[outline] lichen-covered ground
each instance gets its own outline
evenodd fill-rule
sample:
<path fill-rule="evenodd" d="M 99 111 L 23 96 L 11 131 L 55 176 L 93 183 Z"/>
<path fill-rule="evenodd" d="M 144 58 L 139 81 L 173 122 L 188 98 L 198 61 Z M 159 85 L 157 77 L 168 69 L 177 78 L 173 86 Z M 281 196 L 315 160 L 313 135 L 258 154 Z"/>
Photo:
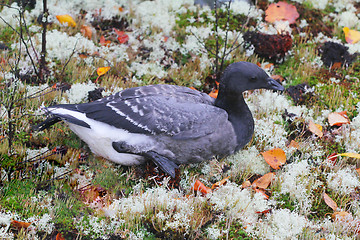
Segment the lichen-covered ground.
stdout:
<path fill-rule="evenodd" d="M 194 5 L 193 0 L 163 0 L 145 1 L 137 0 L 63 1 L 47 0 L 49 23 L 46 28 L 46 62 L 41 67 L 43 1 L 21 7 L 14 1 L 5 1 L 0 7 L 0 158 L 0 239 L 327 239 L 355 239 L 360 231 L 360 188 L 359 169 L 360 135 L 360 62 L 357 55 L 360 51 L 359 35 L 360 23 L 360 3 L 356 0 L 303 0 L 285 1 L 291 5 L 283 18 L 289 20 L 272 22 L 271 18 L 280 14 L 275 6 L 275 13 L 265 13 L 273 1 L 258 0 L 255 4 L 238 1 L 215 10 L 205 6 Z M 78 103 L 90 101 L 129 87 L 160 83 L 184 85 L 216 96 L 216 75 L 220 76 L 222 59 L 223 67 L 237 61 L 248 61 L 256 63 L 281 82 L 287 90 L 282 93 L 260 90 L 244 93 L 255 120 L 255 133 L 251 142 L 241 151 L 224 159 L 214 158 L 207 162 L 182 166 L 175 180 L 166 176 L 150 163 L 143 166 L 125 167 L 114 164 L 92 154 L 84 143 L 61 122 L 42 132 L 34 132 L 31 127 L 45 119 L 41 111 L 42 107 L 57 103 Z M 261 153 L 274 149 L 285 152 L 287 162 L 278 169 L 272 169 Z M 198 180 L 208 188 L 219 181 L 212 190 L 195 191 L 193 185 Z M 265 174 L 274 178 L 257 180 Z"/>

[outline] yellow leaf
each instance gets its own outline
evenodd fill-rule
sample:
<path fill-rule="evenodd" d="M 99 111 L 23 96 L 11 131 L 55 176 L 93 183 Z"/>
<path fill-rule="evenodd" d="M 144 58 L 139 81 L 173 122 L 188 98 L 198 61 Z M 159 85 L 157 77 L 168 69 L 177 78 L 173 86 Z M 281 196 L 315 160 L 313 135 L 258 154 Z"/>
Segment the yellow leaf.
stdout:
<path fill-rule="evenodd" d="M 316 124 L 310 120 L 309 123 L 309 130 L 316 135 L 321 138 L 323 136 L 322 127 L 321 125 L 317 124 Z"/>
<path fill-rule="evenodd" d="M 344 27 L 343 30 L 345 35 L 345 39 L 347 43 L 354 44 L 360 40 L 360 32 L 355 30 L 349 29 L 348 27 Z"/>
<path fill-rule="evenodd" d="M 286 161 L 286 157 L 285 153 L 282 149 L 278 148 L 277 148 L 264 152 L 261 153 L 263 156 L 266 162 L 274 169 L 280 169 L 280 165 L 281 167 Z"/>
<path fill-rule="evenodd" d="M 108 71 L 109 71 L 110 67 L 101 67 L 97 69 L 97 72 L 98 76 L 102 76 L 103 75 Z"/>
<path fill-rule="evenodd" d="M 342 153 L 337 155 L 342 156 L 344 156 L 353 158 L 357 158 L 360 159 L 360 154 L 356 153 Z"/>
<path fill-rule="evenodd" d="M 68 25 L 69 26 L 74 27 L 76 26 L 76 22 L 74 20 L 70 15 L 66 14 L 64 15 L 57 15 L 56 17 L 58 21 L 62 24 L 67 23 Z"/>

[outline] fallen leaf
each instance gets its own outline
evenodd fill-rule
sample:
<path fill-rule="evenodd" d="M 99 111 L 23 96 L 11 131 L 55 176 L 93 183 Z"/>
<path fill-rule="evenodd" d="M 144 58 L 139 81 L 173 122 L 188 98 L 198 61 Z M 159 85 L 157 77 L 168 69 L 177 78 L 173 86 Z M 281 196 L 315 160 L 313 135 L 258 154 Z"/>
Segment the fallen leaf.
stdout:
<path fill-rule="evenodd" d="M 265 191 L 261 189 L 255 188 L 255 190 L 254 188 L 255 192 L 260 193 L 264 196 L 265 199 L 269 199 L 269 197 L 265 192 Z"/>
<path fill-rule="evenodd" d="M 65 238 L 61 236 L 63 235 L 60 233 L 59 232 L 56 236 L 56 240 L 65 240 Z"/>
<path fill-rule="evenodd" d="M 353 158 L 357 158 L 360 159 L 360 154 L 356 153 L 340 153 L 342 154 L 338 154 L 338 156 L 344 156 Z"/>
<path fill-rule="evenodd" d="M 119 11 L 122 12 L 124 11 L 124 8 L 123 7 L 119 7 Z"/>
<path fill-rule="evenodd" d="M 333 164 L 331 165 L 335 166 L 337 159 L 338 156 L 340 156 L 336 153 L 333 153 L 329 155 L 326 160 L 327 162 Z"/>
<path fill-rule="evenodd" d="M 338 210 L 338 208 L 337 203 L 333 200 L 325 193 L 324 192 L 323 197 L 325 202 L 329 207 L 333 209 L 334 212 Z"/>
<path fill-rule="evenodd" d="M 226 184 L 230 176 L 227 177 L 213 184 L 211 188 L 213 191 L 215 188 L 219 188 L 219 187 Z"/>
<path fill-rule="evenodd" d="M 251 186 L 251 182 L 247 180 L 243 182 L 241 187 L 244 188 L 250 187 Z"/>
<path fill-rule="evenodd" d="M 286 161 L 286 157 L 285 153 L 282 149 L 278 148 L 277 148 L 264 152 L 261 153 L 263 156 L 266 162 L 274 169 L 280 169 L 280 165 L 281 167 Z"/>
<path fill-rule="evenodd" d="M 356 168 L 358 169 L 355 169 L 360 176 L 360 168 Z"/>
<path fill-rule="evenodd" d="M 107 72 L 109 71 L 110 67 L 99 67 L 97 70 L 97 72 L 98 76 L 102 76 L 103 75 Z"/>
<path fill-rule="evenodd" d="M 106 37 L 102 36 L 100 38 L 100 44 L 103 46 L 109 46 L 111 42 L 110 40 L 105 40 L 105 38 Z"/>
<path fill-rule="evenodd" d="M 271 172 L 270 172 L 255 180 L 254 181 L 252 184 L 252 185 L 255 189 L 256 187 L 258 188 L 265 189 L 269 186 L 275 175 L 275 173 Z"/>
<path fill-rule="evenodd" d="M 205 195 L 212 192 L 212 190 L 208 187 L 206 187 L 203 183 L 198 180 L 196 180 L 194 184 L 192 189 L 195 191 L 199 191 L 203 194 Z"/>
<path fill-rule="evenodd" d="M 291 140 L 291 141 L 287 147 L 290 148 L 292 147 L 293 148 L 299 149 L 300 148 L 299 143 L 294 140 Z"/>
<path fill-rule="evenodd" d="M 321 138 L 323 136 L 322 127 L 321 125 L 317 124 L 316 124 L 312 121 L 310 119 L 309 124 L 309 130 L 316 135 Z"/>
<path fill-rule="evenodd" d="M 218 93 L 218 89 L 216 89 L 212 90 L 209 94 L 209 96 L 213 98 L 217 98 Z"/>
<path fill-rule="evenodd" d="M 335 212 L 332 214 L 332 218 L 336 221 L 343 221 L 341 222 L 348 221 L 352 221 L 353 219 L 352 220 L 352 215 L 349 213 L 345 211 L 340 211 L 342 212 Z"/>
<path fill-rule="evenodd" d="M 331 71 L 332 70 L 340 69 L 342 65 L 342 62 L 334 62 L 331 67 Z"/>
<path fill-rule="evenodd" d="M 57 15 L 56 17 L 58 21 L 62 24 L 66 23 L 69 25 L 67 26 L 76 27 L 76 23 L 72 17 L 70 15 L 66 14 L 64 15 Z"/>
<path fill-rule="evenodd" d="M 285 2 L 277 2 L 279 3 L 274 3 L 270 4 L 268 8 L 266 9 L 265 14 L 266 15 L 265 20 L 268 22 L 273 23 L 276 21 L 284 20 L 289 22 L 291 24 L 295 23 L 296 19 L 300 16 L 299 15 L 295 6 L 287 3 Z"/>
<path fill-rule="evenodd" d="M 190 88 L 189 86 L 190 89 L 197 90 L 196 88 L 191 86 Z"/>
<path fill-rule="evenodd" d="M 14 220 L 11 220 L 11 226 L 14 228 L 19 229 L 24 228 L 28 228 L 31 224 L 31 222 L 22 222 Z"/>
<path fill-rule="evenodd" d="M 343 31 L 345 35 L 345 39 L 347 43 L 353 44 L 357 43 L 360 39 L 360 32 L 355 30 L 349 29 L 348 27 L 344 27 L 343 30 Z"/>
<path fill-rule="evenodd" d="M 331 126 L 340 126 L 344 124 L 350 124 L 350 122 L 347 116 L 346 111 L 342 111 L 344 112 L 333 112 L 328 115 L 328 121 L 330 125 Z"/>
<path fill-rule="evenodd" d="M 128 42 L 129 38 L 129 37 L 124 31 L 120 31 L 114 28 L 114 30 L 118 36 L 118 38 L 117 38 L 120 44 L 123 44 Z"/>
<path fill-rule="evenodd" d="M 81 30 L 80 30 L 83 36 L 84 36 L 89 39 L 93 38 L 92 37 L 92 31 L 91 27 L 84 25 L 82 25 L 81 28 Z"/>

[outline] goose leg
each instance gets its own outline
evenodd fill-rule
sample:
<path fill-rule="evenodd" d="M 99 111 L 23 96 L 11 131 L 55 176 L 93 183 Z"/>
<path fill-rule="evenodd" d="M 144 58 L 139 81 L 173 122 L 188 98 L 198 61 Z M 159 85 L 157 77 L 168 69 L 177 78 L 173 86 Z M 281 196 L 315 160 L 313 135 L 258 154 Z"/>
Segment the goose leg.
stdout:
<path fill-rule="evenodd" d="M 136 153 L 143 156 L 148 159 L 153 161 L 159 168 L 173 178 L 175 178 L 175 172 L 178 167 L 179 166 L 170 159 L 164 156 L 153 151 L 146 151 L 148 152 L 144 152 Z M 132 146 L 128 146 L 125 142 L 113 142 L 112 145 L 115 150 L 120 153 L 134 153 L 130 150 Z"/>

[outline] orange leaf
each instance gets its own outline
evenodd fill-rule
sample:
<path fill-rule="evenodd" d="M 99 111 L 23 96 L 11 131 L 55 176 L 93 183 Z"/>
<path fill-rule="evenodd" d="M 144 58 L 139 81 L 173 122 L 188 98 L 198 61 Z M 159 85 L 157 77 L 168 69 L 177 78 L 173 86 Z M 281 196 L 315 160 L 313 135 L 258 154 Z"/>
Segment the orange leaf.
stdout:
<path fill-rule="evenodd" d="M 65 240 L 65 238 L 61 236 L 63 235 L 60 233 L 59 232 L 56 236 L 56 240 Z"/>
<path fill-rule="evenodd" d="M 291 24 L 295 23 L 296 19 L 300 16 L 299 15 L 295 6 L 287 3 L 285 2 L 280 2 L 276 3 L 271 3 L 265 12 L 266 15 L 265 20 L 268 22 L 272 23 L 276 21 L 282 20 L 286 20 L 287 21 Z"/>
<path fill-rule="evenodd" d="M 83 35 L 84 36 L 89 39 L 93 38 L 92 37 L 92 31 L 91 27 L 84 25 L 82 25 L 81 28 L 81 30 L 80 30 Z"/>
<path fill-rule="evenodd" d="M 203 194 L 205 195 L 213 191 L 208 187 L 206 187 L 203 183 L 198 180 L 196 180 L 194 184 L 192 189 L 195 191 L 199 191 Z"/>
<path fill-rule="evenodd" d="M 342 62 L 334 62 L 332 66 L 331 65 L 331 70 L 333 70 L 341 68 L 342 64 Z"/>
<path fill-rule="evenodd" d="M 265 189 L 269 186 L 275 175 L 275 173 L 271 172 L 268 173 L 257 179 L 253 182 L 252 186 L 256 188 L 256 187 L 258 188 Z"/>
<path fill-rule="evenodd" d="M 68 26 L 74 27 L 76 26 L 76 22 L 74 20 L 70 15 L 66 14 L 64 15 L 57 15 L 56 17 L 58 21 L 62 24 L 67 23 Z"/>
<path fill-rule="evenodd" d="M 105 40 L 105 38 L 106 37 L 102 36 L 100 38 L 100 44 L 103 46 L 109 46 L 111 42 L 110 40 Z"/>
<path fill-rule="evenodd" d="M 329 197 L 325 192 L 323 195 L 323 197 L 325 202 L 329 207 L 333 209 L 334 212 L 337 211 L 338 207 L 336 202 Z"/>
<path fill-rule="evenodd" d="M 11 226 L 14 228 L 19 229 L 23 228 L 27 228 L 31 225 L 31 221 L 30 223 L 17 221 L 16 220 L 12 220 L 11 222 Z"/>
<path fill-rule="evenodd" d="M 344 124 L 350 124 L 350 122 L 346 114 L 346 111 L 342 111 L 344 112 L 334 112 L 329 114 L 328 117 L 328 121 L 331 127 L 332 126 L 340 126 Z"/>
<path fill-rule="evenodd" d="M 336 221 L 343 221 L 341 222 L 348 221 L 352 221 L 353 219 L 352 220 L 352 215 L 350 213 L 343 211 L 339 212 L 335 212 L 332 214 L 332 218 Z"/>
<path fill-rule="evenodd" d="M 360 168 L 356 168 L 358 169 L 355 169 L 360 176 Z"/>
<path fill-rule="evenodd" d="M 213 191 L 215 188 L 219 188 L 219 187 L 226 184 L 229 178 L 229 176 L 213 184 L 211 188 Z"/>
<path fill-rule="evenodd" d="M 191 86 L 190 88 L 189 86 L 190 89 L 197 90 L 196 88 Z"/>
<path fill-rule="evenodd" d="M 299 144 L 294 140 L 291 140 L 290 144 L 287 146 L 288 148 L 292 147 L 298 149 L 300 148 Z"/>
<path fill-rule="evenodd" d="M 348 27 L 344 27 L 343 30 L 345 35 L 345 39 L 347 43 L 354 44 L 360 40 L 360 32 L 355 30 L 349 29 Z"/>
<path fill-rule="evenodd" d="M 218 92 L 218 91 L 219 90 L 216 89 L 212 90 L 209 94 L 209 96 L 213 98 L 217 98 Z"/>
<path fill-rule="evenodd" d="M 124 44 L 124 43 L 128 42 L 129 38 L 129 37 L 124 31 L 120 31 L 114 28 L 114 30 L 118 36 L 118 38 L 117 38 L 120 44 Z"/>
<path fill-rule="evenodd" d="M 247 180 L 243 182 L 241 187 L 244 188 L 250 187 L 251 185 L 250 181 Z"/>
<path fill-rule="evenodd" d="M 263 156 L 266 162 L 274 169 L 280 169 L 280 165 L 281 167 L 286 161 L 286 157 L 285 153 L 282 149 L 278 148 L 277 148 L 261 153 Z"/>
<path fill-rule="evenodd" d="M 322 127 L 321 125 L 317 124 L 316 124 L 312 121 L 310 119 L 309 124 L 309 130 L 316 135 L 321 138 L 323 136 Z"/>
<path fill-rule="evenodd" d="M 122 12 L 124 11 L 124 8 L 123 7 L 119 7 L 119 11 Z"/>
<path fill-rule="evenodd" d="M 265 192 L 264 190 L 255 188 L 255 190 L 254 188 L 255 192 L 260 193 L 266 198 L 264 199 L 269 199 L 269 197 Z"/>
<path fill-rule="evenodd" d="M 102 76 L 103 75 L 108 71 L 109 71 L 110 67 L 99 67 L 97 70 L 97 72 L 98 76 Z"/>

